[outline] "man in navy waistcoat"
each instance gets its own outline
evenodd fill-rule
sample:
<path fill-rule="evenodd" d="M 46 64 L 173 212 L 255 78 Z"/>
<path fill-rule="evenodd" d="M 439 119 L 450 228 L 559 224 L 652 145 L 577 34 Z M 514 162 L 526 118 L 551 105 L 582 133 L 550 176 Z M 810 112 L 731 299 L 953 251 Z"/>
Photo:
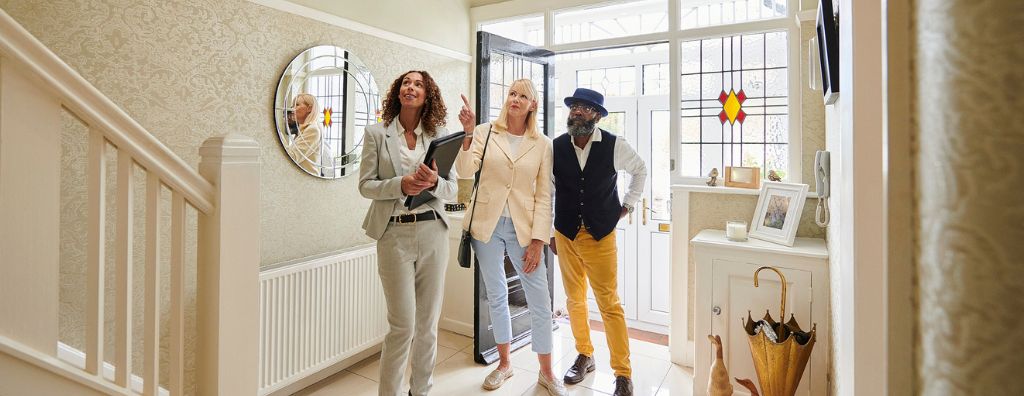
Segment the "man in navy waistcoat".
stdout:
<path fill-rule="evenodd" d="M 579 356 L 565 374 L 564 382 L 576 385 L 595 369 L 587 306 L 587 283 L 593 289 L 601 314 L 616 380 L 615 396 L 633 395 L 628 338 L 623 311 L 617 291 L 617 248 L 615 230 L 619 220 L 629 214 L 643 193 L 647 170 L 643 160 L 624 139 L 597 127 L 597 123 L 609 113 L 603 106 L 603 95 L 590 89 L 579 88 L 563 101 L 570 110 L 567 122 L 568 133 L 553 139 L 553 180 L 555 187 L 555 233 L 550 246 L 558 256 L 565 290 L 571 326 Z M 631 174 L 628 190 L 621 201 L 617 186 L 619 170 Z"/>

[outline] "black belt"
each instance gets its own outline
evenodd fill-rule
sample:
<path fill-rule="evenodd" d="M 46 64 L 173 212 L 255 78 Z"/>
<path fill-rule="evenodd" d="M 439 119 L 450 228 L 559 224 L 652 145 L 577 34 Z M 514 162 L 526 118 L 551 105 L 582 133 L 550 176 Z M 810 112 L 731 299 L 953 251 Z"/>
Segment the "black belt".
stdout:
<path fill-rule="evenodd" d="M 409 214 L 396 216 L 392 216 L 389 220 L 393 223 L 397 223 L 401 224 L 406 223 L 413 223 L 421 221 L 428 221 L 438 219 L 439 217 L 435 211 L 426 212 L 415 214 Z"/>

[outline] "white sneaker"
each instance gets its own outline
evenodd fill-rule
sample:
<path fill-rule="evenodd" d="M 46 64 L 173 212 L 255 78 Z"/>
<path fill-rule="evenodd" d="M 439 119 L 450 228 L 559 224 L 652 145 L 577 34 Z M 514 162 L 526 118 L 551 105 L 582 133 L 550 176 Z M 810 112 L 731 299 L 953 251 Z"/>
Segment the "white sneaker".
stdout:
<path fill-rule="evenodd" d="M 567 395 L 567 391 L 562 381 L 556 378 L 550 381 L 542 374 L 538 374 L 538 384 L 545 388 L 550 396 L 563 396 Z"/>
<path fill-rule="evenodd" d="M 507 371 L 503 371 L 497 368 L 490 373 L 485 379 L 482 385 L 483 389 L 491 391 L 500 388 L 514 373 L 513 369 L 510 367 Z"/>

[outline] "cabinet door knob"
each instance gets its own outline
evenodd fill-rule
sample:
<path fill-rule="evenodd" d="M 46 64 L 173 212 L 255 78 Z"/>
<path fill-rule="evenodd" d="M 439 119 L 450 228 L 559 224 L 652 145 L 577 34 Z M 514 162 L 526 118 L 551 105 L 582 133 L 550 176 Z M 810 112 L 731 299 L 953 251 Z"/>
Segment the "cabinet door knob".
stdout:
<path fill-rule="evenodd" d="M 720 315 L 721 313 L 721 308 L 718 306 L 714 306 L 712 310 L 712 312 L 716 315 Z"/>

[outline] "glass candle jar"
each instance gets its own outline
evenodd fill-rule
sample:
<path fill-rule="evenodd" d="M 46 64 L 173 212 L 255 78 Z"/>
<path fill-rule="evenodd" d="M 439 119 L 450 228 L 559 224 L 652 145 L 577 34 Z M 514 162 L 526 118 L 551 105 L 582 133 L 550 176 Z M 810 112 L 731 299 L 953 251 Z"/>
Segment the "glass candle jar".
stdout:
<path fill-rule="evenodd" d="M 744 221 L 728 221 L 726 225 L 726 236 L 728 240 L 735 241 L 748 241 L 747 232 L 747 223 Z"/>

